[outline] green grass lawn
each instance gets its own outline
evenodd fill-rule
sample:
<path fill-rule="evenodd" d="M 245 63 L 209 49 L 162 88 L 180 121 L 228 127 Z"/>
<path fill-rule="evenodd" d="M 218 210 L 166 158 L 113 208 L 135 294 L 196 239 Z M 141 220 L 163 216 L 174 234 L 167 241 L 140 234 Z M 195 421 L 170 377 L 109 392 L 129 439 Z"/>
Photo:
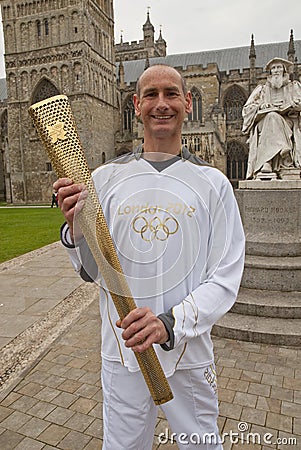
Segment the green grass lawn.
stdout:
<path fill-rule="evenodd" d="M 6 208 L 0 208 L 0 228 L 1 232 L 0 257 L 0 263 L 59 240 L 60 236 L 59 232 L 61 224 L 64 222 L 64 218 L 59 208 L 42 208 L 38 207 L 30 208 L 18 208 L 8 207 Z"/>

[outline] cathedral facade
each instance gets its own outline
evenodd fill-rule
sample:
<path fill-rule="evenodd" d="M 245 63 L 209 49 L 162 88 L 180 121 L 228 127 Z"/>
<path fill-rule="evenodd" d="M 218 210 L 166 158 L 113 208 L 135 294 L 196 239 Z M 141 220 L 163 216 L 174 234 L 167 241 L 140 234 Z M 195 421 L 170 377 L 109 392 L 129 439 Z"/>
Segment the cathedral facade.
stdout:
<path fill-rule="evenodd" d="M 116 46 L 117 74 L 117 85 L 121 100 L 121 125 L 116 136 L 116 145 L 117 153 L 121 154 L 131 150 L 133 145 L 141 144 L 143 140 L 143 128 L 141 123 L 135 118 L 132 97 L 135 90 L 136 81 L 146 67 L 155 64 L 167 64 L 176 68 L 182 75 L 186 82 L 187 88 L 192 92 L 192 111 L 184 122 L 182 133 L 182 143 L 187 146 L 190 150 L 219 169 L 227 175 L 235 189 L 238 185 L 238 181 L 245 179 L 249 149 L 246 136 L 242 135 L 242 109 L 250 94 L 259 83 L 265 83 L 267 75 L 265 68 L 267 62 L 277 55 L 295 63 L 289 78 L 294 79 L 300 79 L 300 69 L 297 61 L 301 58 L 301 41 L 295 41 L 291 30 L 288 42 L 261 45 L 255 46 L 253 35 L 249 47 L 243 47 L 191 53 L 159 56 L 151 58 L 147 57 L 140 59 L 133 57 L 133 51 L 118 53 L 118 45 Z M 122 44 L 122 48 L 130 48 L 130 44 Z M 153 46 L 157 43 L 153 37 Z M 149 22 L 149 16 L 144 26 Z M 160 31 L 160 39 L 163 39 Z"/>
<path fill-rule="evenodd" d="M 255 46 L 253 37 L 248 47 L 172 55 L 167 54 L 167 45 L 160 30 L 157 40 L 149 14 L 143 27 L 143 40 L 129 43 L 122 40 L 114 45 L 114 13 L 112 0 L 30 0 L 16 1 L 0 0 L 5 43 L 6 80 L 0 80 L 0 200 L 15 204 L 50 202 L 52 190 L 52 184 L 56 176 L 38 138 L 28 114 L 28 109 L 31 104 L 56 94 L 65 94 L 69 97 L 85 152 L 91 170 L 117 155 L 130 151 L 143 140 L 143 125 L 135 118 L 132 99 L 137 79 L 149 65 L 165 63 L 177 68 L 186 80 L 187 87 L 192 93 L 193 107 L 183 126 L 182 141 L 189 149 L 217 167 L 228 176 L 234 187 L 245 175 L 248 153 L 247 137 L 241 134 L 241 110 L 250 93 L 258 83 L 264 83 L 266 79 L 265 63 L 276 55 L 295 62 L 291 77 L 300 78 L 298 61 L 301 57 L 301 41 L 294 41 L 292 31 L 288 42 Z"/>
<path fill-rule="evenodd" d="M 5 51 L 7 97 L 6 104 L 1 106 L 1 151 L 0 168 L 2 184 L 1 188 L 2 196 L 8 203 L 34 203 L 49 202 L 52 194 L 52 184 L 56 177 L 51 165 L 39 140 L 28 113 L 28 109 L 30 105 L 53 95 L 64 94 L 68 95 L 91 171 L 107 159 L 114 157 L 114 140 L 116 121 L 119 115 L 117 104 L 116 84 L 115 77 L 113 0 L 107 0 L 47 0 L 17 1 L 1 1 Z"/>

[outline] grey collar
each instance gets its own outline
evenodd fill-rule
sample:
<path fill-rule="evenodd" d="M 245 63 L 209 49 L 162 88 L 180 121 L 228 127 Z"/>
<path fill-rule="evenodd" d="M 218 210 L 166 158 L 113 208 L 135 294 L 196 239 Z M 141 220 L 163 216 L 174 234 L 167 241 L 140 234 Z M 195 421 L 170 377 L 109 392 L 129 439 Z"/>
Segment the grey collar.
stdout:
<path fill-rule="evenodd" d="M 188 147 L 183 146 L 181 149 L 181 156 L 182 160 L 189 160 L 192 155 L 188 149 L 186 148 Z M 140 144 L 133 152 L 136 159 L 137 160 L 139 160 L 143 152 L 143 144 Z"/>

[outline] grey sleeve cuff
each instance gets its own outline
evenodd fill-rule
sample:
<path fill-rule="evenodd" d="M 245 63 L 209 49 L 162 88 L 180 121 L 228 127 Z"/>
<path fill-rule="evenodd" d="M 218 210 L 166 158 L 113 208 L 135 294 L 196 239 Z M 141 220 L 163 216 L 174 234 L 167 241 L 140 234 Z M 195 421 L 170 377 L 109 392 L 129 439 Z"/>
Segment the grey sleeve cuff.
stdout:
<path fill-rule="evenodd" d="M 162 321 L 166 329 L 169 336 L 169 340 L 165 343 L 164 344 L 160 344 L 162 349 L 166 351 L 171 351 L 174 347 L 174 333 L 173 329 L 175 322 L 175 321 L 174 317 L 172 313 L 172 309 L 170 309 L 167 313 L 163 313 L 158 315 L 157 317 Z"/>
<path fill-rule="evenodd" d="M 93 264 L 94 259 L 89 248 L 86 244 L 85 240 L 79 242 L 79 245 L 76 246 L 71 240 L 70 235 L 68 224 L 65 222 L 61 227 L 60 234 L 62 243 L 66 248 L 71 249 L 78 248 L 78 255 L 80 259 L 81 263 L 80 276 L 84 281 L 89 282 L 93 282 L 97 279 L 98 270 L 97 266 Z M 89 270 L 84 269 L 89 266 Z"/>

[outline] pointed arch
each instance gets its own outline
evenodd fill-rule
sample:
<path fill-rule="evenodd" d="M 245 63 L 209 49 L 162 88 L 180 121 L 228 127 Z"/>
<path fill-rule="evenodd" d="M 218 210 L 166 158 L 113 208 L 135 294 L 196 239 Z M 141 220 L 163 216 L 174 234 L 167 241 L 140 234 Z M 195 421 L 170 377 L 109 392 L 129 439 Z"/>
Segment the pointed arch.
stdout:
<path fill-rule="evenodd" d="M 192 109 L 191 113 L 188 114 L 188 120 L 191 121 L 202 121 L 202 96 L 200 92 L 196 87 L 192 87 L 192 89 L 190 90 L 192 98 Z"/>
<path fill-rule="evenodd" d="M 227 157 L 227 176 L 231 182 L 234 187 L 237 188 L 239 180 L 245 180 L 246 176 L 248 157 L 248 148 L 238 141 L 234 140 L 227 143 L 226 153 Z"/>
<path fill-rule="evenodd" d="M 123 110 L 123 127 L 124 131 L 128 131 L 132 134 L 133 128 L 133 121 L 135 113 L 132 95 L 129 95 L 126 99 L 124 103 Z"/>
<path fill-rule="evenodd" d="M 23 22 L 20 25 L 20 32 L 21 48 L 23 51 L 27 49 L 28 49 L 28 24 L 27 24 Z"/>
<path fill-rule="evenodd" d="M 57 95 L 61 94 L 60 93 L 56 86 L 49 79 L 45 77 L 43 77 L 37 84 L 33 92 L 31 104 L 33 104 L 43 100 L 50 97 Z"/>
<path fill-rule="evenodd" d="M 21 92 L 20 96 L 21 95 L 24 98 L 28 98 L 29 88 L 29 76 L 27 71 L 22 71 L 20 78 Z"/>
<path fill-rule="evenodd" d="M 223 103 L 223 107 L 226 114 L 226 121 L 229 122 L 233 121 L 242 120 L 242 109 L 244 105 L 247 100 L 247 96 L 243 90 L 237 85 L 233 85 L 226 91 L 224 96 Z"/>
<path fill-rule="evenodd" d="M 68 65 L 67 64 L 63 64 L 61 67 L 60 71 L 61 81 L 62 90 L 65 94 L 66 93 L 70 90 L 70 70 Z"/>
<path fill-rule="evenodd" d="M 71 16 L 72 26 L 72 31 L 75 35 L 76 34 L 79 32 L 79 28 L 80 24 L 78 11 L 73 11 Z"/>
<path fill-rule="evenodd" d="M 9 23 L 5 28 L 5 42 L 6 52 L 13 51 L 15 50 L 15 42 L 13 36 L 13 29 L 11 25 Z"/>
<path fill-rule="evenodd" d="M 36 30 L 38 39 L 40 36 L 41 38 L 41 30 L 42 30 L 41 26 L 41 22 L 42 21 L 38 20 L 36 22 Z"/>

